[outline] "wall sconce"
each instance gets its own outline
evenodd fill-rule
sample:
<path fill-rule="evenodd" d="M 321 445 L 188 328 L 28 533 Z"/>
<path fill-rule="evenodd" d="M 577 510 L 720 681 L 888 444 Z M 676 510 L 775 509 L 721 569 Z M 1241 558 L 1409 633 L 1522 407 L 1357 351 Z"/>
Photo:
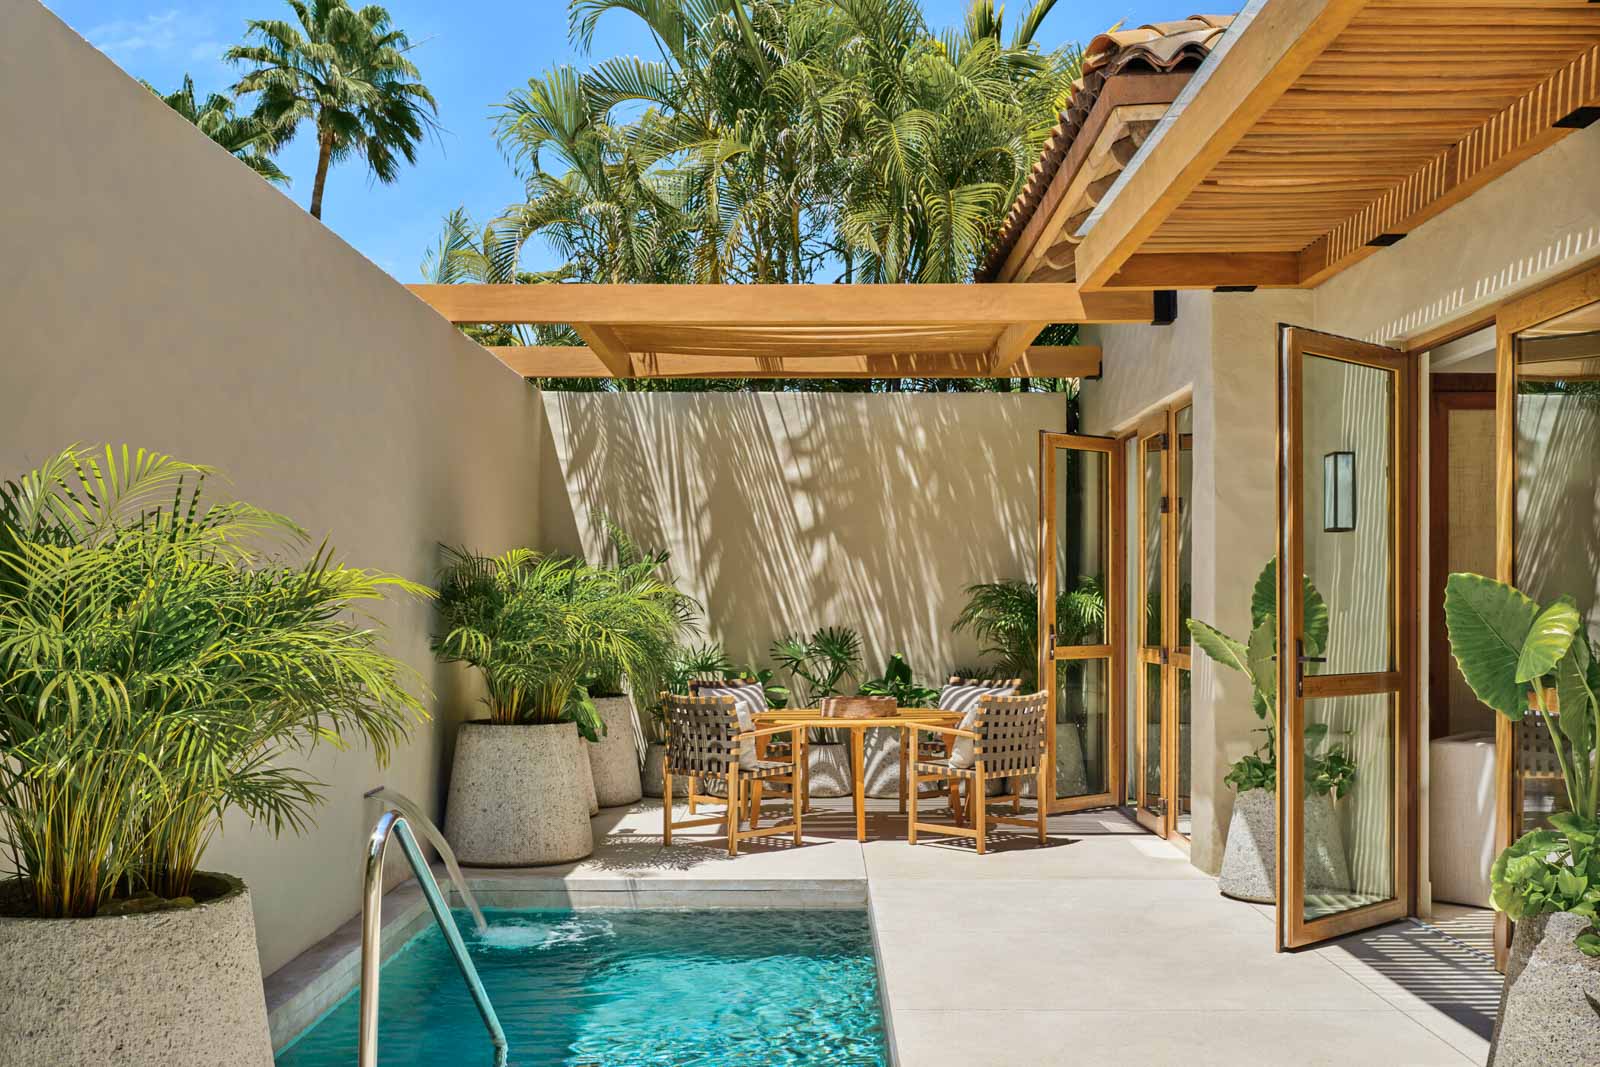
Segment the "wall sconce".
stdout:
<path fill-rule="evenodd" d="M 1352 450 L 1327 453 L 1324 458 L 1324 532 L 1349 532 L 1354 530 L 1356 517 L 1355 454 Z"/>

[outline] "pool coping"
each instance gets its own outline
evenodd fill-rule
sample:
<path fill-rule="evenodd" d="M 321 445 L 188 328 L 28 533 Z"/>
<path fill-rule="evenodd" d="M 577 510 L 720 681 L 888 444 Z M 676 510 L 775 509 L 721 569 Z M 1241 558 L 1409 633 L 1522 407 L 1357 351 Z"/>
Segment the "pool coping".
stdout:
<path fill-rule="evenodd" d="M 554 874 L 543 868 L 466 868 L 462 873 L 481 907 L 494 908 L 651 909 L 848 909 L 866 911 L 879 975 L 878 989 L 890 1064 L 897 1064 L 881 965 L 882 957 L 865 877 L 810 879 L 634 876 Z M 361 945 L 361 916 L 359 912 L 332 933 L 264 979 L 273 1051 L 277 1054 L 358 986 Z M 432 921 L 418 883 L 409 878 L 384 895 L 382 957 L 387 961 Z M 445 869 L 436 863 L 432 872 L 452 905 L 461 903 Z"/>

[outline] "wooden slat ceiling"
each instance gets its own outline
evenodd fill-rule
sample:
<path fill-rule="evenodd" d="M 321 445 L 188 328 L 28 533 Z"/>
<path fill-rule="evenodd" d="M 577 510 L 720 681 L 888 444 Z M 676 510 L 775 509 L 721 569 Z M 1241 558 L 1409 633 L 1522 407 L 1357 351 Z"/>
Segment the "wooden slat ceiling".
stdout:
<path fill-rule="evenodd" d="M 1073 377 L 1098 373 L 1099 351 L 1087 346 L 1041 346 L 1031 343 L 1051 323 L 1152 323 L 1156 304 L 1151 292 L 1080 293 L 1076 285 L 567 285 L 414 285 L 409 289 L 454 324 L 568 324 L 587 344 L 583 346 L 495 348 L 494 355 L 526 377 Z"/>
<path fill-rule="evenodd" d="M 1343 22 L 1322 49 L 1299 49 L 1320 24 L 1311 18 L 1276 49 L 1243 47 L 1245 33 L 1263 38 L 1274 29 L 1263 13 L 1241 32 L 1241 47 L 1221 56 L 1211 84 L 1202 84 L 1187 111 L 1218 105 L 1239 79 L 1220 77 L 1230 63 L 1259 63 L 1259 85 L 1232 98 L 1242 113 L 1270 99 L 1264 110 L 1247 122 L 1216 121 L 1209 136 L 1179 136 L 1180 125 L 1198 129 L 1202 115 L 1178 115 L 1166 139 L 1141 163 L 1171 172 L 1169 189 L 1149 195 L 1144 219 L 1114 219 L 1111 210 L 1094 220 L 1076 261 L 1077 278 L 1092 287 L 1198 287 L 1216 284 L 1311 286 L 1377 250 L 1373 238 L 1405 233 L 1571 131 L 1554 123 L 1580 109 L 1600 104 L 1600 3 L 1577 0 L 1368 0 L 1276 0 L 1267 6 L 1302 4 Z M 1220 254 L 1263 254 L 1245 276 L 1216 277 Z M 1217 155 L 1207 170 L 1184 174 L 1182 158 L 1159 159 L 1163 152 L 1195 160 Z"/>

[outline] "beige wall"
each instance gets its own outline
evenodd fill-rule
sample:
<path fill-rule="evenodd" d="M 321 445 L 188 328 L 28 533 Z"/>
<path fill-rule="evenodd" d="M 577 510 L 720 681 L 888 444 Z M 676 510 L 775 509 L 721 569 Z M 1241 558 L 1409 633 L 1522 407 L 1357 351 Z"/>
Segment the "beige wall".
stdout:
<path fill-rule="evenodd" d="M 609 394 L 549 393 L 543 397 L 551 445 L 546 451 L 540 514 L 543 546 L 602 557 L 606 550 L 602 520 L 609 515 L 643 545 L 671 550 L 673 571 L 706 608 L 708 629 L 739 662 L 767 663 L 767 646 L 786 631 L 830 625 L 854 626 L 862 635 L 867 669 L 875 673 L 892 651 L 906 652 L 918 676 L 928 680 L 979 658 L 972 640 L 949 633 L 968 583 L 1036 575 L 1038 430 L 1064 428 L 1066 403 L 1061 396 L 690 393 Z"/>
<path fill-rule="evenodd" d="M 71 442 L 130 442 L 216 465 L 230 476 L 238 496 L 296 517 L 317 539 L 327 534 L 346 561 L 430 581 L 439 541 L 493 548 L 529 542 L 535 536 L 542 412 L 531 390 L 295 205 L 217 148 L 32 0 L 0 5 L 0 130 L 0 229 L 7 251 L 0 275 L 0 471 L 9 477 Z M 425 645 L 430 611 L 420 603 L 387 609 L 393 649 L 419 668 L 439 692 L 440 721 L 422 728 L 386 772 L 363 750 L 320 748 L 305 765 L 329 786 L 315 831 L 275 842 L 235 817 L 206 854 L 206 865 L 244 875 L 254 890 L 262 960 L 269 972 L 359 910 L 359 858 L 369 819 L 359 795 L 383 781 L 437 809 L 450 724 L 467 704 L 456 673 L 434 669 Z"/>

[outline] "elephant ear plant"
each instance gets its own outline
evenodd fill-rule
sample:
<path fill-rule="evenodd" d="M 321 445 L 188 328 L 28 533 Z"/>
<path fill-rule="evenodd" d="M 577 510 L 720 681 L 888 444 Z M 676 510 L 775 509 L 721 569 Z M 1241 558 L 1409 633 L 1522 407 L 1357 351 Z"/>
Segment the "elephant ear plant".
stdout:
<path fill-rule="evenodd" d="M 1187 620 L 1193 642 L 1216 662 L 1245 674 L 1252 682 L 1252 708 L 1265 725 L 1257 731 L 1265 736 L 1262 745 L 1233 764 L 1224 780 L 1241 793 L 1254 789 L 1275 790 L 1277 785 L 1277 735 L 1278 721 L 1277 670 L 1277 582 L 1276 559 L 1268 562 L 1255 583 L 1251 603 L 1252 627 L 1248 639 L 1242 642 L 1199 620 Z M 1337 799 L 1349 792 L 1357 771 L 1344 744 L 1333 744 L 1323 751 L 1329 729 L 1326 723 L 1306 724 L 1306 785 L 1311 792 Z M 1326 649 L 1329 632 L 1329 611 L 1325 601 L 1308 577 L 1302 577 L 1303 627 L 1306 654 L 1316 656 Z"/>
<path fill-rule="evenodd" d="M 271 552 L 301 548 L 306 535 L 287 518 L 239 502 L 213 502 L 201 493 L 211 469 L 146 451 L 68 449 L 0 490 L 0 810 L 11 866 L 20 877 L 1 909 L 50 919 L 190 903 L 202 887 L 195 879 L 203 852 L 230 809 L 239 809 L 274 833 L 306 828 L 322 786 L 293 762 L 322 741 L 342 747 L 347 736 L 364 740 L 383 761 L 423 714 L 416 674 L 383 651 L 380 628 L 365 612 L 391 594 L 426 595 L 427 590 L 391 575 L 343 566 L 323 544 L 304 562 L 281 561 Z"/>
<path fill-rule="evenodd" d="M 549 724 L 572 721 L 589 741 L 598 740 L 604 727 L 580 682 L 601 669 L 632 676 L 669 661 L 682 623 L 682 594 L 657 574 L 654 562 L 614 567 L 597 567 L 580 559 L 517 549 L 490 558 L 448 548 L 439 593 L 440 624 L 432 647 L 442 661 L 468 663 L 482 672 L 490 721 L 495 724 Z"/>
<path fill-rule="evenodd" d="M 1563 774 L 1568 810 L 1549 816 L 1550 828 L 1528 831 L 1497 858 L 1491 870 L 1492 903 L 1515 921 L 1555 912 L 1574 912 L 1594 924 L 1600 911 L 1600 823 L 1600 768 L 1597 764 L 1597 727 L 1600 723 L 1600 653 L 1587 635 L 1582 616 L 1571 596 L 1543 606 L 1507 584 L 1480 575 L 1457 572 L 1446 582 L 1445 615 L 1452 653 L 1466 682 L 1483 703 L 1515 723 L 1536 711 L 1549 737 Z M 1592 925 L 1577 936 L 1576 946 L 1588 956 L 1600 956 L 1600 936 Z"/>

